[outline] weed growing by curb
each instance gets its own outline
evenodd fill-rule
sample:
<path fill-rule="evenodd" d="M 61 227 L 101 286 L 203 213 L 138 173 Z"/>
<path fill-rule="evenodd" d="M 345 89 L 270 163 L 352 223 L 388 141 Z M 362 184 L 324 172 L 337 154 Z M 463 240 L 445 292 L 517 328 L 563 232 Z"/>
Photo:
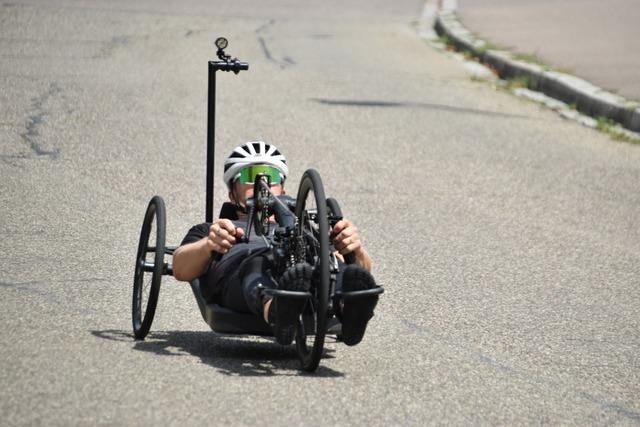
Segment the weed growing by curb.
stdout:
<path fill-rule="evenodd" d="M 438 37 L 440 42 L 442 43 L 449 49 L 455 50 L 455 46 L 453 42 L 449 36 L 445 34 L 440 34 Z"/>
<path fill-rule="evenodd" d="M 596 129 L 601 132 L 608 134 L 613 140 L 636 144 L 640 144 L 640 139 L 632 137 L 626 133 L 624 129 L 616 122 L 609 118 L 601 116 L 597 118 L 597 122 Z"/>
<path fill-rule="evenodd" d="M 515 94 L 520 89 L 528 89 L 539 92 L 536 81 L 532 81 L 531 76 L 523 75 L 504 79 L 497 70 L 486 62 L 485 53 L 490 50 L 496 50 L 504 52 L 510 55 L 511 59 L 537 65 L 545 72 L 554 71 L 566 74 L 570 76 L 574 74 L 571 70 L 552 68 L 535 54 L 526 54 L 514 52 L 510 49 L 490 42 L 484 41 L 475 35 L 475 40 L 483 42 L 475 44 L 473 50 L 459 48 L 450 36 L 444 31 L 438 34 L 439 41 L 443 44 L 446 50 L 460 53 L 465 60 L 478 62 L 490 68 L 499 79 L 493 83 L 493 88 Z M 595 129 L 608 135 L 616 141 L 622 141 L 634 144 L 640 144 L 640 134 L 630 131 L 610 118 L 600 116 L 596 118 Z M 587 124 L 586 118 L 578 119 L 583 114 L 578 112 L 576 103 L 563 104 L 567 107 L 558 108 L 555 102 L 553 106 L 543 103 L 553 110 L 560 110 L 561 116 L 575 120 L 589 127 L 594 128 L 594 118 L 588 117 L 589 124 Z M 488 81 L 473 74 L 470 79 L 475 82 L 484 82 Z M 639 109 L 638 104 L 627 106 L 630 112 Z M 562 104 L 560 100 L 556 102 Z"/>
<path fill-rule="evenodd" d="M 527 76 L 519 76 L 507 79 L 504 79 L 504 89 L 508 91 L 512 91 L 513 89 L 522 88 L 531 88 L 531 79 Z"/>
<path fill-rule="evenodd" d="M 465 60 L 470 61 L 478 61 L 478 59 L 472 52 L 468 50 L 463 50 L 462 53 Z"/>

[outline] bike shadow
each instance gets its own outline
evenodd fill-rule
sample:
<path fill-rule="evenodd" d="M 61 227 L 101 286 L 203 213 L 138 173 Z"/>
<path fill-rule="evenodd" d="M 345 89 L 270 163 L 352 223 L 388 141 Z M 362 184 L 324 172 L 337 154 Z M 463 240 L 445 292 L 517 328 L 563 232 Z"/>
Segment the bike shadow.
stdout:
<path fill-rule="evenodd" d="M 330 377 L 344 377 L 343 373 L 321 365 L 312 374 L 300 370 L 300 364 L 294 346 L 282 346 L 267 338 L 222 335 L 207 331 L 153 331 L 148 334 L 144 341 L 135 339 L 131 332 L 120 330 L 108 329 L 110 330 L 91 330 L 91 334 L 99 338 L 122 342 L 129 342 L 133 344 L 133 349 L 163 356 L 179 357 L 189 355 L 197 357 L 205 364 L 217 369 L 220 373 L 231 376 L 305 376 L 325 378 Z M 322 359 L 331 359 L 335 350 L 326 348 Z"/>

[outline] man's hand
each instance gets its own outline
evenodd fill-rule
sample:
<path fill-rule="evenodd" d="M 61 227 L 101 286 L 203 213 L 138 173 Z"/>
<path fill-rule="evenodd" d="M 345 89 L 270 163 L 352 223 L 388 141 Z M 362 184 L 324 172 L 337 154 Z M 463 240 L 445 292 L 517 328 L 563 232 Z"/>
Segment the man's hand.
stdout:
<path fill-rule="evenodd" d="M 362 249 L 362 245 L 359 231 L 355 225 L 349 220 L 344 219 L 336 223 L 331 232 L 331 239 L 334 246 L 340 254 L 345 255 L 352 252 L 356 252 L 356 255 Z"/>
<path fill-rule="evenodd" d="M 331 231 L 330 237 L 333 244 L 339 254 L 338 257 L 342 258 L 342 256 L 351 253 L 355 254 L 355 263 L 369 271 L 371 271 L 372 265 L 372 261 L 366 250 L 363 247 L 359 231 L 355 225 L 349 220 L 343 219 L 336 224 Z"/>
<path fill-rule="evenodd" d="M 230 220 L 226 219 L 216 219 L 210 227 L 207 242 L 207 247 L 210 251 L 214 251 L 223 254 L 227 253 L 236 242 L 236 239 L 244 236 L 244 232 L 242 228 L 236 228 Z"/>

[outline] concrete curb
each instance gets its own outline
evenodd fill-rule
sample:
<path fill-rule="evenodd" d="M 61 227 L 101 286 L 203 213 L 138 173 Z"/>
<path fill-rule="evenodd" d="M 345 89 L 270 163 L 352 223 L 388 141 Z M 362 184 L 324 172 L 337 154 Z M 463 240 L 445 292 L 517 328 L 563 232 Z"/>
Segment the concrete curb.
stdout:
<path fill-rule="evenodd" d="M 500 77 L 504 79 L 509 79 L 521 77 L 527 78 L 530 88 L 567 103 L 575 105 L 577 110 L 593 117 L 605 117 L 619 123 L 631 131 L 640 132 L 640 104 L 626 99 L 596 86 L 582 79 L 560 72 L 548 70 L 539 65 L 514 59 L 512 54 L 506 51 L 487 49 L 487 43 L 477 38 L 467 29 L 459 21 L 455 12 L 456 8 L 455 1 L 445 0 L 441 2 L 433 27 L 439 36 L 446 36 L 457 49 L 470 52 L 474 56 L 495 69 Z"/>

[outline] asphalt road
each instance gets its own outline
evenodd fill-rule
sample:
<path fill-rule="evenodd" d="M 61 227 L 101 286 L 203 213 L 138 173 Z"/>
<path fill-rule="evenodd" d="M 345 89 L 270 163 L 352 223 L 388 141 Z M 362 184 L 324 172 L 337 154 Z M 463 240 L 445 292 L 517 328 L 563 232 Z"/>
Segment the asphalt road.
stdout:
<path fill-rule="evenodd" d="M 418 37 L 412 23 L 421 13 L 420 1 L 325 1 L 316 3 L 227 1 L 44 1 L 4 2 L 0 7 L 0 318 L 0 416 L 4 425 L 163 425 L 566 424 L 640 423 L 640 232 L 638 226 L 640 147 L 622 143 L 470 79 L 449 57 L 432 49 Z M 249 73 L 218 76 L 218 171 L 227 152 L 246 139 L 263 138 L 280 146 L 294 169 L 287 185 L 294 193 L 301 173 L 310 166 L 319 169 L 328 191 L 359 226 L 375 263 L 375 277 L 387 289 L 363 343 L 353 348 L 330 342 L 316 375 L 300 375 L 294 351 L 267 340 L 214 335 L 202 320 L 188 285 L 168 279 L 163 282 L 156 319 L 146 342 L 132 340 L 130 314 L 131 284 L 139 229 L 147 202 L 155 193 L 164 196 L 168 210 L 168 243 L 178 243 L 190 225 L 204 218 L 206 94 L 206 62 L 214 57 L 213 39 L 221 34 L 230 38 L 229 52 L 252 64 Z M 217 207 L 226 194 L 217 186 Z"/>

